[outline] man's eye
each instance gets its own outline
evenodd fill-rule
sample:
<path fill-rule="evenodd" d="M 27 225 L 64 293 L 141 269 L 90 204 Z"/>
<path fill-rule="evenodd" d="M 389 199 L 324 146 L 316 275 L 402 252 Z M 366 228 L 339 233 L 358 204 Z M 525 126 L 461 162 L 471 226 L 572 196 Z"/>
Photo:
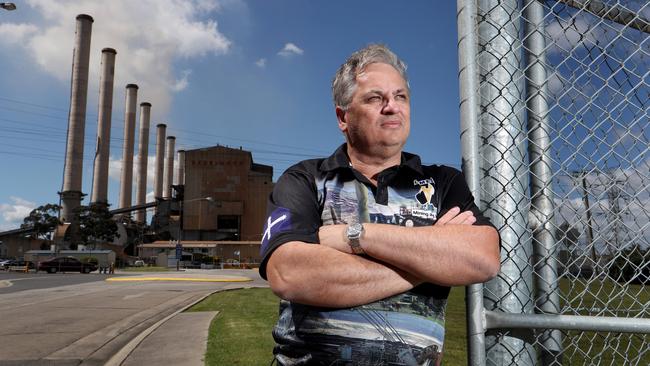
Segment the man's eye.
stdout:
<path fill-rule="evenodd" d="M 371 96 L 367 98 L 367 102 L 372 102 L 372 103 L 381 101 L 381 97 L 377 96 Z"/>
<path fill-rule="evenodd" d="M 408 99 L 406 95 L 404 94 L 399 94 L 395 96 L 395 99 L 400 100 L 406 100 Z"/>

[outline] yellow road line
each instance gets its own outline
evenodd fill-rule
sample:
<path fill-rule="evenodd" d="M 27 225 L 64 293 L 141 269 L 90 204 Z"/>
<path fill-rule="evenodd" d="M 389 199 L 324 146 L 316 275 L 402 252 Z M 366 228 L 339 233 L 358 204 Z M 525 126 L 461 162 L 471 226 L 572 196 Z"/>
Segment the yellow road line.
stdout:
<path fill-rule="evenodd" d="M 175 277 L 113 277 L 106 279 L 106 281 L 113 282 L 122 282 L 145 281 L 176 281 L 199 282 L 249 282 L 253 280 L 245 277 L 221 278 L 197 278 Z"/>

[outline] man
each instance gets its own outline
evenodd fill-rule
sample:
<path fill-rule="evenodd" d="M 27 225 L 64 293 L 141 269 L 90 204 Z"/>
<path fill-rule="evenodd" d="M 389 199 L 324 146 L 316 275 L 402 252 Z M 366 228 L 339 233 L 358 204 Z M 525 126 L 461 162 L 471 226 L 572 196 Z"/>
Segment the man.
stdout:
<path fill-rule="evenodd" d="M 439 365 L 444 341 L 444 313 L 450 286 L 484 282 L 495 276 L 500 266 L 498 233 L 477 208 L 461 173 L 454 169 L 442 166 L 422 166 L 419 157 L 402 151 L 410 130 L 410 94 L 404 63 L 384 45 L 371 45 L 354 53 L 337 71 L 332 88 L 338 125 L 347 140 L 330 158 L 304 161 L 288 169 L 279 179 L 270 198 L 268 219 L 263 234 L 261 275 L 268 280 L 273 291 L 281 298 L 280 317 L 273 334 L 277 344 L 273 351 L 279 365 Z"/>

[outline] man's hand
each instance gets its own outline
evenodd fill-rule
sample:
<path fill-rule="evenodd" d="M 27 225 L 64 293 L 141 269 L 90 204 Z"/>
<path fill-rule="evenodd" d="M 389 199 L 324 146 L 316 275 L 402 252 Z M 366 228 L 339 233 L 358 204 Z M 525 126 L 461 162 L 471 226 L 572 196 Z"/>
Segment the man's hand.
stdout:
<path fill-rule="evenodd" d="M 446 213 L 438 219 L 435 225 L 444 225 L 448 224 L 465 225 L 472 225 L 477 220 L 474 216 L 472 211 L 463 211 L 462 213 L 459 207 L 453 207 Z"/>
<path fill-rule="evenodd" d="M 348 243 L 346 233 L 347 225 L 343 224 L 337 224 L 335 225 L 324 225 L 319 228 L 319 240 L 320 244 L 337 250 L 344 253 L 352 254 L 352 250 Z"/>

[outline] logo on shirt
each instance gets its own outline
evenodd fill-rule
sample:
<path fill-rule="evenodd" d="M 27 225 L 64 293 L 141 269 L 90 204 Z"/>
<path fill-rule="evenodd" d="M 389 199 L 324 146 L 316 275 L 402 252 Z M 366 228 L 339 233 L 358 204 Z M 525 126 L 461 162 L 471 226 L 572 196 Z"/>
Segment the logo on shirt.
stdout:
<path fill-rule="evenodd" d="M 437 217 L 437 208 L 432 201 L 435 193 L 435 182 L 432 177 L 426 179 L 418 180 L 414 180 L 414 185 L 420 187 L 419 191 L 415 194 L 416 206 L 409 210 L 409 214 L 415 217 L 423 218 L 429 220 L 435 220 Z"/>
<path fill-rule="evenodd" d="M 262 253 L 266 251 L 266 248 L 272 237 L 281 232 L 289 230 L 291 228 L 290 211 L 285 208 L 279 207 L 274 210 L 269 216 L 265 224 L 262 238 L 261 247 L 261 251 Z"/>

